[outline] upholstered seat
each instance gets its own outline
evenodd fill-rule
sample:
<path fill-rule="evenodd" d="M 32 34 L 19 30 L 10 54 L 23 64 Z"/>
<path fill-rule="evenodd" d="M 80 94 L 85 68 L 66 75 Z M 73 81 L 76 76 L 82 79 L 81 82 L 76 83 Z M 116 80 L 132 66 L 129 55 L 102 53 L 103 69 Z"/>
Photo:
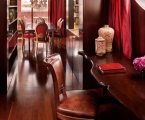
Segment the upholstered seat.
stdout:
<path fill-rule="evenodd" d="M 60 18 L 57 22 L 57 28 L 58 29 L 54 30 L 54 37 L 60 38 L 59 39 L 59 41 L 62 36 L 62 30 L 61 30 L 63 22 L 64 22 L 64 19 Z M 49 32 L 49 37 L 52 37 L 52 32 Z"/>
<path fill-rule="evenodd" d="M 24 38 L 29 38 L 29 32 L 27 30 L 23 35 Z M 30 34 L 30 38 L 34 38 L 35 34 L 31 33 Z"/>
<path fill-rule="evenodd" d="M 29 33 L 29 31 L 26 31 L 25 28 L 25 24 L 22 18 L 21 20 L 20 18 L 19 22 L 21 26 L 22 40 L 22 49 L 24 49 L 25 45 L 25 40 L 26 38 L 34 40 L 35 34 L 33 33 Z M 33 40 L 33 42 L 34 42 L 34 41 Z"/>
<path fill-rule="evenodd" d="M 85 90 L 76 90 L 66 91 L 65 88 L 65 81 L 63 65 L 60 55 L 58 53 L 54 53 L 56 54 L 51 55 L 44 60 L 44 62 L 51 72 L 53 80 L 54 88 L 56 113 L 57 118 L 64 120 L 95 120 L 97 115 L 98 105 L 99 107 L 98 97 L 97 93 L 93 91 Z M 66 80 L 67 82 L 67 79 Z"/>
<path fill-rule="evenodd" d="M 60 118 L 62 118 L 60 117 L 64 115 L 67 116 L 72 117 L 83 118 L 94 119 L 96 117 L 98 108 L 97 95 L 96 93 L 91 91 L 77 90 L 72 90 L 74 91 L 70 91 L 66 92 L 67 96 L 67 98 L 64 98 L 66 97 L 60 99 L 60 104 L 57 108 L 57 113 Z"/>
<path fill-rule="evenodd" d="M 36 26 L 35 31 L 36 37 L 34 37 L 34 41 L 36 44 L 35 50 L 37 53 L 38 49 L 38 43 L 41 43 L 39 42 L 44 43 L 46 44 L 46 54 L 47 56 L 47 51 L 48 47 L 47 46 L 49 45 L 47 45 L 49 41 L 49 38 L 47 37 L 48 35 L 48 27 L 46 23 L 44 22 L 39 22 Z"/>

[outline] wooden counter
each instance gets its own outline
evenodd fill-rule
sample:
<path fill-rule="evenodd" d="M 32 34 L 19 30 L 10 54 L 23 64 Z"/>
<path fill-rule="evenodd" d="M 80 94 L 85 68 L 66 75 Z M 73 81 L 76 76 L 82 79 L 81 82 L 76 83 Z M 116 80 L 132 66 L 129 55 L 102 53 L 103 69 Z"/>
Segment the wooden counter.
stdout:
<path fill-rule="evenodd" d="M 99 84 L 107 88 L 110 93 L 121 103 L 134 112 L 137 116 L 143 120 L 145 120 L 145 79 L 141 78 L 139 72 L 134 69 L 132 62 L 132 60 L 131 60 L 126 57 L 121 54 L 123 53 L 116 52 L 108 53 L 101 57 L 100 56 L 96 56 L 95 53 L 90 53 L 80 52 L 78 53 L 82 55 L 93 64 L 92 65 L 91 73 Z M 126 67 L 126 73 L 122 73 L 108 74 L 104 75 L 98 72 L 97 64 L 108 63 L 113 63 L 116 62 L 120 63 L 124 66 Z"/>

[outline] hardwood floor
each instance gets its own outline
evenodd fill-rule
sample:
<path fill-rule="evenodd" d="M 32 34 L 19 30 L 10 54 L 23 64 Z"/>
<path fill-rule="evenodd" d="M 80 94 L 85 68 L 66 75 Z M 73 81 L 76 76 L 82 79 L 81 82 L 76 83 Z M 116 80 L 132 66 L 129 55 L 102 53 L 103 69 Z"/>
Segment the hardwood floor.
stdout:
<path fill-rule="evenodd" d="M 46 56 L 45 50 L 43 50 L 43 44 L 40 44 L 39 48 L 39 52 L 37 56 L 37 59 L 35 58 L 33 50 L 31 50 L 29 55 L 28 47 L 25 48 L 24 52 L 22 52 L 21 47 L 22 43 L 20 38 L 20 40 L 18 40 L 18 60 L 16 61 L 17 65 L 17 67 L 15 73 L 16 78 L 13 78 L 7 95 L 0 95 L 0 120 L 56 120 L 53 116 L 54 111 L 54 107 L 53 102 L 54 104 L 53 88 L 53 84 L 51 74 L 46 68 L 43 63 L 43 60 Z M 120 104 L 116 103 L 117 102 L 111 103 L 102 102 L 99 109 L 98 114 L 98 120 L 137 120 L 137 117 L 130 111 Z M 69 90 L 77 89 L 81 89 L 78 82 L 75 78 L 71 71 L 67 62 L 66 55 L 65 45 L 64 44 L 62 49 L 61 45 L 56 42 L 55 43 L 55 52 L 56 52 L 60 53 L 62 57 L 66 75 L 66 89 Z M 97 91 L 99 95 L 101 94 L 100 90 L 98 89 Z M 51 54 L 50 50 L 47 55 Z M 25 46 L 28 46 L 27 42 Z"/>

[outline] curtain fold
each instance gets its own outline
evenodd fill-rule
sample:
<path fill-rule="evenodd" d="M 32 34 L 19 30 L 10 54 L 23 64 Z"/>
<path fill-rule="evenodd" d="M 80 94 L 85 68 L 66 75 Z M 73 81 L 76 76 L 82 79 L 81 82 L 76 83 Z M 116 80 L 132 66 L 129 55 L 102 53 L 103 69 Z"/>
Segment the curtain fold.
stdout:
<path fill-rule="evenodd" d="M 65 24 L 66 26 L 65 22 L 65 18 L 66 14 L 65 15 L 66 9 L 65 0 L 50 0 L 50 22 L 52 22 L 57 28 L 57 22 L 59 18 L 63 18 L 64 19 L 64 23 L 62 25 L 62 33 L 64 37 L 65 35 Z"/>
<path fill-rule="evenodd" d="M 64 19 L 64 23 L 62 25 L 62 33 L 64 37 L 65 35 L 65 30 L 66 26 L 65 21 L 66 13 L 65 15 L 66 11 L 66 7 L 65 2 L 67 0 L 58 0 L 58 10 L 57 19 L 62 18 Z"/>
<path fill-rule="evenodd" d="M 50 22 L 54 24 L 56 27 L 57 23 L 56 20 L 57 22 L 57 0 L 50 0 Z"/>
<path fill-rule="evenodd" d="M 113 28 L 114 28 L 115 32 L 113 44 L 113 49 L 116 51 L 123 51 L 123 53 L 126 57 L 131 58 L 132 58 L 132 46 L 131 29 L 131 1 L 129 0 L 110 0 L 109 19 L 109 26 Z"/>

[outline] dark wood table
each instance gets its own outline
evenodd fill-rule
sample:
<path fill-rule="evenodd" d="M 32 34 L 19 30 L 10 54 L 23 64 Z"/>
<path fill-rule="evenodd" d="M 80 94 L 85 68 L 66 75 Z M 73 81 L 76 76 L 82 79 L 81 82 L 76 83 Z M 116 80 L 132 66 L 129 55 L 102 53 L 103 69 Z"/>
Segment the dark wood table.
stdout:
<path fill-rule="evenodd" d="M 51 32 L 52 32 L 52 50 L 53 52 L 54 42 L 54 30 L 56 29 L 54 25 L 51 23 L 46 23 L 48 26 L 48 31 Z M 29 31 L 29 35 L 30 33 L 34 33 L 36 25 L 36 23 L 31 23 L 33 24 L 29 24 L 27 28 L 26 26 L 26 30 Z M 29 53 L 30 51 L 30 36 L 29 38 Z"/>
<path fill-rule="evenodd" d="M 101 57 L 102 56 L 98 56 L 94 53 L 86 53 L 82 51 L 81 53 L 81 51 L 78 53 L 82 55 L 93 64 L 92 65 L 91 73 L 99 84 L 103 86 L 121 103 L 134 112 L 137 116 L 143 120 L 145 120 L 145 79 L 141 78 L 139 72 L 134 69 L 132 62 L 133 61 L 124 56 L 119 52 L 114 52 L 108 53 Z M 120 63 L 124 66 L 126 67 L 126 73 L 104 74 L 106 75 L 104 75 L 98 72 L 97 64 L 108 63 L 113 63 L 116 62 Z"/>

